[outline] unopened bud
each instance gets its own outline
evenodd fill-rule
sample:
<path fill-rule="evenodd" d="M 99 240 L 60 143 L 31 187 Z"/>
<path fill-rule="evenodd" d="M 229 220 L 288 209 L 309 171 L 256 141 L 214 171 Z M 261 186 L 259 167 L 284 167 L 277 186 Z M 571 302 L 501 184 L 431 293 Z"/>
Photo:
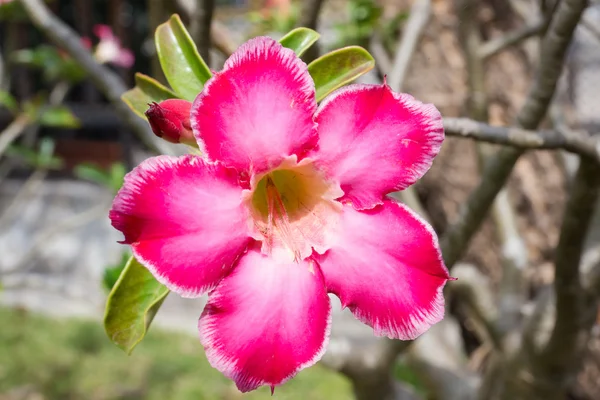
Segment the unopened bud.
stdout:
<path fill-rule="evenodd" d="M 154 102 L 150 104 L 148 109 L 145 114 L 155 135 L 171 143 L 183 143 L 194 146 L 197 146 L 192 130 L 190 119 L 191 102 L 179 99 L 169 99 L 158 103 Z"/>

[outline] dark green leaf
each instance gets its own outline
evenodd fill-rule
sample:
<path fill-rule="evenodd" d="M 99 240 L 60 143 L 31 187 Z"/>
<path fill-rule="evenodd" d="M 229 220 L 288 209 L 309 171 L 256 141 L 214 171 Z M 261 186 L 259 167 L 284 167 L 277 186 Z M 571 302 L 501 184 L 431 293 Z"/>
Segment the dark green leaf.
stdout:
<path fill-rule="evenodd" d="M 278 41 L 285 47 L 291 49 L 299 56 L 300 56 L 308 49 L 319 39 L 320 35 L 315 31 L 311 29 L 302 27 L 301 28 L 297 28 L 291 31 Z"/>
<path fill-rule="evenodd" d="M 315 83 L 317 101 L 320 101 L 330 93 L 336 89 L 352 81 L 372 69 L 375 64 L 373 57 L 364 48 L 357 46 L 350 46 L 325 54 L 308 65 L 308 70 Z"/>
<path fill-rule="evenodd" d="M 144 112 L 148 109 L 148 104 L 152 102 L 160 102 L 172 98 L 177 98 L 176 94 L 164 86 L 154 79 L 146 75 L 137 72 L 135 75 L 136 86 L 132 89 L 124 93 L 121 98 L 136 114 L 145 119 L 146 119 Z"/>
<path fill-rule="evenodd" d="M 155 315 L 170 291 L 155 279 L 146 268 L 132 256 L 108 297 L 104 320 L 105 329 L 109 338 L 119 347 L 130 354 L 137 344 L 142 341 Z"/>
<path fill-rule="evenodd" d="M 211 73 L 208 67 L 199 54 L 196 47 L 184 26 L 179 16 L 175 14 L 165 23 L 161 25 L 156 29 L 155 40 L 158 56 L 164 73 L 169 83 L 176 93 L 186 100 L 192 101 L 201 91 L 205 82 L 211 77 Z"/>

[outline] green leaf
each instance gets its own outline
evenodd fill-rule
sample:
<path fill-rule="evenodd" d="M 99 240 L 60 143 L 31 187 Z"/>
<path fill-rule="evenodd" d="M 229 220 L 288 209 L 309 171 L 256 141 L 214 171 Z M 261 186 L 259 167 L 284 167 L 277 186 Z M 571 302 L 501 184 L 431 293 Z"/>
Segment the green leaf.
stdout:
<path fill-rule="evenodd" d="M 49 127 L 53 127 L 76 128 L 80 127 L 80 122 L 78 118 L 74 116 L 68 107 L 60 105 L 62 106 L 54 106 L 43 109 L 41 114 L 39 117 L 39 121 L 40 125 Z"/>
<path fill-rule="evenodd" d="M 357 78 L 372 69 L 375 64 L 373 57 L 364 48 L 357 46 L 349 46 L 326 54 L 315 60 L 308 65 L 308 70 L 315 83 L 317 101 L 320 101 L 333 91 Z"/>
<path fill-rule="evenodd" d="M 37 167 L 38 153 L 30 148 L 19 145 L 12 144 L 8 147 L 5 152 L 7 156 L 19 159 L 26 163 L 28 166 Z"/>
<path fill-rule="evenodd" d="M 132 256 L 108 296 L 104 320 L 104 327 L 109 338 L 118 346 L 129 354 L 133 351 L 136 345 L 142 341 L 155 315 L 170 291 L 155 279 L 146 268 Z"/>
<path fill-rule="evenodd" d="M 117 193 L 122 186 L 124 182 L 124 178 L 127 172 L 124 165 L 121 163 L 112 163 L 110 170 L 110 182 L 109 186 L 115 194 Z"/>
<path fill-rule="evenodd" d="M 291 31 L 278 41 L 285 47 L 291 49 L 295 52 L 297 56 L 300 56 L 316 42 L 319 38 L 320 34 L 313 30 L 308 28 L 300 27 L 302 28 L 297 28 Z"/>
<path fill-rule="evenodd" d="M 192 101 L 201 91 L 204 84 L 212 75 L 208 67 L 199 54 L 195 45 L 178 15 L 174 14 L 166 23 L 162 24 L 156 29 L 155 40 L 158 55 L 162 69 L 169 83 L 176 93 L 186 100 Z"/>
<path fill-rule="evenodd" d="M 18 112 L 18 104 L 16 100 L 11 94 L 6 91 L 0 90 L 0 106 L 2 106 L 9 110 L 13 114 Z"/>
<path fill-rule="evenodd" d="M 78 63 L 69 56 L 60 52 L 54 47 L 46 45 L 41 45 L 34 48 L 19 50 L 11 53 L 10 60 L 15 63 L 42 70 L 44 79 L 49 82 L 60 80 L 64 80 L 73 83 L 77 83 L 85 78 L 87 74 Z"/>
<path fill-rule="evenodd" d="M 156 102 L 158 103 L 164 100 L 177 97 L 177 95 L 154 79 L 146 75 L 136 72 L 135 77 L 136 86 L 132 89 L 124 93 L 121 97 L 124 102 L 139 116 L 146 119 L 144 112 L 148 109 L 148 104 L 152 102 Z"/>
<path fill-rule="evenodd" d="M 80 179 L 88 180 L 99 184 L 107 186 L 107 187 L 111 185 L 111 178 L 107 172 L 96 165 L 91 163 L 83 163 L 75 166 L 73 170 L 74 174 Z"/>

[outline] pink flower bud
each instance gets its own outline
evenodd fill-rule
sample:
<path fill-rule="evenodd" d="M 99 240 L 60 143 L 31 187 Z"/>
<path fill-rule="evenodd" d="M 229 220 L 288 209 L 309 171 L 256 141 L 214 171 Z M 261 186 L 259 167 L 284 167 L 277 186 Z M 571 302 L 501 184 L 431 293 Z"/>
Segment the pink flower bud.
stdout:
<path fill-rule="evenodd" d="M 190 116 L 191 102 L 179 99 L 170 99 L 158 103 L 154 102 L 149 104 L 149 108 L 145 113 L 152 129 L 155 134 L 165 140 L 172 143 L 184 143 L 189 145 L 196 146 L 196 141 L 193 134 L 190 121 Z"/>

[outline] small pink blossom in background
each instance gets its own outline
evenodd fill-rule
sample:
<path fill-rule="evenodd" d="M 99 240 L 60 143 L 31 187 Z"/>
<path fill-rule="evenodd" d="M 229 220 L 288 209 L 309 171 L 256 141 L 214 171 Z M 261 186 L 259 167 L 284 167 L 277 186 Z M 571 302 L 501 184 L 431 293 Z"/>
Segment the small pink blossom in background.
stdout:
<path fill-rule="evenodd" d="M 282 17 L 288 17 L 291 11 L 291 0 L 265 0 L 263 10 L 263 14 L 268 15 L 273 12 Z"/>
<path fill-rule="evenodd" d="M 196 297 L 209 292 L 209 301 L 199 320 L 200 337 L 210 364 L 235 381 L 241 391 L 250 391 L 262 385 L 277 386 L 320 359 L 326 349 L 332 313 L 327 292 L 336 294 L 359 320 L 373 327 L 375 334 L 405 340 L 414 339 L 444 317 L 443 285 L 450 279 L 433 229 L 413 211 L 387 197 L 387 193 L 404 189 L 419 179 L 430 167 L 444 139 L 441 115 L 433 105 L 423 104 L 407 94 L 393 93 L 387 85 L 351 85 L 338 90 L 317 106 L 314 83 L 303 61 L 271 38 L 258 37 L 241 46 L 209 81 L 191 106 L 191 123 L 198 145 L 206 158 L 191 155 L 180 157 L 160 156 L 148 159 L 128 174 L 110 212 L 112 225 L 123 233 L 135 256 L 162 283 L 183 297 Z"/>
<path fill-rule="evenodd" d="M 133 53 L 128 49 L 122 47 L 119 38 L 114 35 L 112 30 L 108 25 L 98 24 L 93 27 L 93 32 L 100 40 L 95 49 L 94 54 L 99 63 L 108 63 L 126 68 L 130 68 L 134 64 L 135 58 Z"/>

